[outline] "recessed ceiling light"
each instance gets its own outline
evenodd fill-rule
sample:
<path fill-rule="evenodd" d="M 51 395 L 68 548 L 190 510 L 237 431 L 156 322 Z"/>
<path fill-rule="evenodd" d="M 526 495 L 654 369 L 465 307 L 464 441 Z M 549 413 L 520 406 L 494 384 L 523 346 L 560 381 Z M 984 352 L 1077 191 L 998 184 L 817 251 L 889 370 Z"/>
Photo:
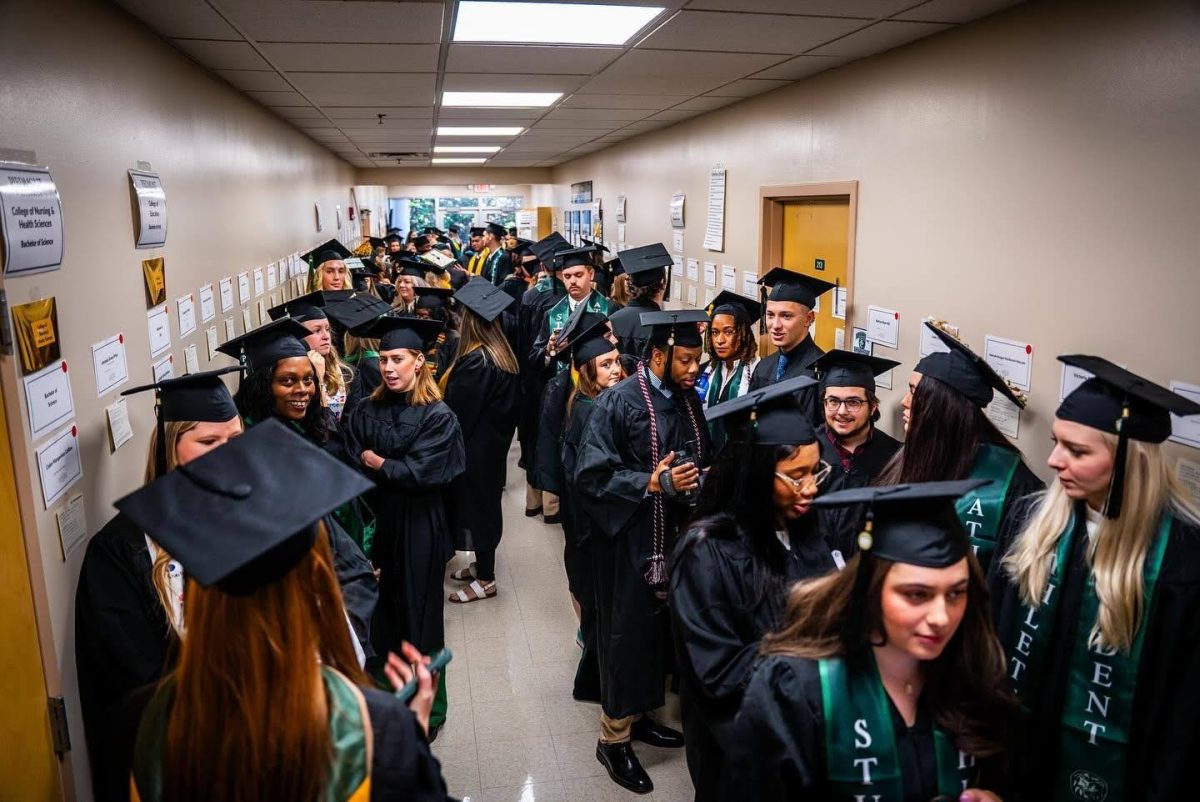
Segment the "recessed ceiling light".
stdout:
<path fill-rule="evenodd" d="M 515 108 L 533 108 L 550 106 L 563 95 L 558 92 L 447 92 L 442 95 L 442 105 L 450 107 Z"/>
<path fill-rule="evenodd" d="M 453 38 L 454 42 L 500 42 L 611 45 L 622 45 L 664 10 L 660 7 L 528 2 L 480 2 L 475 0 L 460 2 Z"/>
<path fill-rule="evenodd" d="M 501 146 L 497 145 L 486 145 L 482 146 L 434 146 L 434 153 L 456 154 L 475 153 L 490 154 L 499 151 Z"/>
<path fill-rule="evenodd" d="M 439 126 L 436 133 L 440 136 L 515 136 L 525 130 L 521 127 L 481 127 L 459 126 Z"/>
<path fill-rule="evenodd" d="M 431 158 L 431 164 L 483 164 L 488 160 L 485 158 Z"/>

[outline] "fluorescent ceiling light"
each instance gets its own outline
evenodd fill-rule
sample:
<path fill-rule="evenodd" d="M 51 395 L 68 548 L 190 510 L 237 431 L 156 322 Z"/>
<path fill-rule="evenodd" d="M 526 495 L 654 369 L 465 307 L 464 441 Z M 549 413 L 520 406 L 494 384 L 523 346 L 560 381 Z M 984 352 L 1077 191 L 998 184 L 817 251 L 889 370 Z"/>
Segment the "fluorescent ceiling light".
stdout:
<path fill-rule="evenodd" d="M 501 146 L 497 145 L 487 145 L 483 146 L 434 146 L 434 153 L 458 154 L 475 153 L 490 154 L 499 151 Z"/>
<path fill-rule="evenodd" d="M 442 93 L 442 106 L 494 108 L 500 107 L 513 108 L 533 108 L 550 106 L 563 95 L 558 92 L 447 92 Z"/>
<path fill-rule="evenodd" d="M 519 135 L 524 129 L 520 127 L 481 127 L 459 126 L 439 126 L 436 133 L 440 136 L 496 136 L 509 137 Z"/>
<path fill-rule="evenodd" d="M 485 158 L 431 158 L 431 164 L 483 164 L 488 160 Z"/>
<path fill-rule="evenodd" d="M 664 10 L 660 7 L 530 2 L 480 2 L 476 0 L 465 0 L 460 3 L 453 38 L 454 42 L 495 42 L 612 45 L 622 45 Z"/>

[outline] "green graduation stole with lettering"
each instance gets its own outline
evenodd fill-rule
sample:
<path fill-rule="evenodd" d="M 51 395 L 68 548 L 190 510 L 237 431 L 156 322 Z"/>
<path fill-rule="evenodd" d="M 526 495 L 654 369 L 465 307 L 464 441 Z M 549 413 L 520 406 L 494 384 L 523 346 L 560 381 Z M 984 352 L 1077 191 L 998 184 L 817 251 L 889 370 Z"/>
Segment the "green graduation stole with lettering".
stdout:
<path fill-rule="evenodd" d="M 836 799 L 899 802 L 905 798 L 903 777 L 897 749 L 890 705 L 872 654 L 868 652 L 865 659 L 856 659 L 849 666 L 843 657 L 818 660 L 824 713 L 824 738 L 828 784 Z M 949 735 L 935 725 L 934 734 L 938 791 L 955 799 L 967 788 L 975 761 L 957 749 Z"/>
<path fill-rule="evenodd" d="M 1126 748 L 1128 744 L 1141 651 L 1173 519 L 1165 514 L 1146 555 L 1143 571 L 1144 597 L 1142 618 L 1128 654 L 1090 642 L 1092 625 L 1097 619 L 1099 604 L 1093 577 L 1089 574 L 1077 621 L 1063 623 L 1074 624 L 1073 645 L 1061 723 L 1060 747 L 1056 779 L 1046 798 L 1066 802 L 1096 802 L 1125 799 Z M 1055 633 L 1053 625 L 1063 578 L 1071 556 L 1076 529 L 1074 513 L 1060 537 L 1051 574 L 1040 606 L 1034 609 L 1022 604 L 1024 613 L 1014 631 L 1006 633 L 1005 644 L 1010 664 L 1010 681 L 1027 715 L 1041 677 L 1040 670 L 1051 642 L 1061 642 L 1068 632 Z"/>
<path fill-rule="evenodd" d="M 991 444 L 984 444 L 979 447 L 968 478 L 976 479 L 980 478 L 991 479 L 991 483 L 961 496 L 956 503 L 956 511 L 969 536 L 973 549 L 982 568 L 987 571 L 994 550 L 1002 516 L 1004 502 L 1013 476 L 1020 461 L 1020 456 L 1017 452 Z"/>
<path fill-rule="evenodd" d="M 569 302 L 569 296 L 564 296 L 550 309 L 548 316 L 549 332 L 553 332 L 564 328 L 571 313 Z M 585 311 L 598 313 L 608 316 L 611 306 L 609 300 L 601 294 L 593 290 L 586 301 Z M 556 368 L 556 372 L 560 372 L 569 366 L 559 359 Z"/>

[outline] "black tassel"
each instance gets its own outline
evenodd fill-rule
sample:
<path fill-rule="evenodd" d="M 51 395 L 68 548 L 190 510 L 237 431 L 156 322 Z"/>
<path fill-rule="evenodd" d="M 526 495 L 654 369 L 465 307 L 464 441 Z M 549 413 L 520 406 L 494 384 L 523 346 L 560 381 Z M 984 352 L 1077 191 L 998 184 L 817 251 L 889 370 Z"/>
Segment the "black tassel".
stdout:
<path fill-rule="evenodd" d="M 156 398 L 155 410 L 156 418 L 156 442 L 155 462 L 156 478 L 164 476 L 167 471 L 166 443 L 165 424 L 162 417 L 161 402 L 161 398 Z"/>
<path fill-rule="evenodd" d="M 1129 408 L 1127 403 L 1123 408 L 1121 418 L 1116 423 L 1118 431 L 1118 442 L 1114 462 L 1113 475 L 1104 509 L 1105 516 L 1111 520 L 1119 518 L 1121 513 L 1125 480 L 1125 473 L 1128 449 L 1128 436 L 1126 430 L 1129 414 Z"/>
<path fill-rule="evenodd" d="M 760 335 L 766 334 L 767 330 L 766 321 L 766 313 L 768 298 L 768 288 L 764 285 L 760 285 L 759 293 L 762 310 L 762 314 L 759 319 L 759 331 Z"/>

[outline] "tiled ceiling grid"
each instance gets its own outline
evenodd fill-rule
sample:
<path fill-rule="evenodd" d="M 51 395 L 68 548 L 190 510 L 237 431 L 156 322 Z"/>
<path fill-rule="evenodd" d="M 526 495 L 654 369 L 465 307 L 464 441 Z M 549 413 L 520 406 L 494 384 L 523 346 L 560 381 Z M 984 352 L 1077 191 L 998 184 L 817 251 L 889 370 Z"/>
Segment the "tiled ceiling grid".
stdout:
<path fill-rule="evenodd" d="M 1020 0 L 605 0 L 589 0 L 591 4 L 664 6 L 668 9 L 622 47 L 558 45 L 464 44 L 451 42 L 457 4 L 455 0 L 416 2 L 381 0 L 114 0 L 183 52 L 352 164 L 360 167 L 427 166 L 433 145 L 503 144 L 486 166 L 552 166 L 619 142 L 993 13 Z M 563 93 L 555 105 L 540 109 L 441 108 L 442 91 L 535 91 Z M 518 137 L 435 137 L 437 125 L 517 126 L 525 129 Z M 401 161 L 378 153 L 422 154 Z"/>

